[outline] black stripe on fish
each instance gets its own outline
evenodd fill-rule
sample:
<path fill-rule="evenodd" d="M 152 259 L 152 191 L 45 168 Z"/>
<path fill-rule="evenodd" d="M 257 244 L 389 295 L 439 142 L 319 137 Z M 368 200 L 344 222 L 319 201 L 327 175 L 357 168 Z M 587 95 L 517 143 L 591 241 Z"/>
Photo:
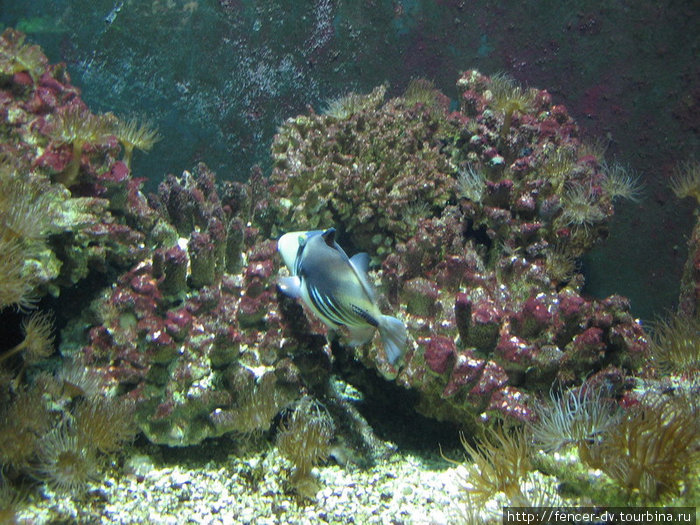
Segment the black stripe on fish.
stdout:
<path fill-rule="evenodd" d="M 343 320 L 335 315 L 328 307 L 323 297 L 321 296 L 316 288 L 310 287 L 309 290 L 309 296 L 314 306 L 318 312 L 329 320 L 333 323 L 339 326 L 346 324 Z"/>
<path fill-rule="evenodd" d="M 369 324 L 377 328 L 379 324 L 378 321 L 365 310 L 353 304 L 351 306 L 353 313 L 361 318 Z"/>

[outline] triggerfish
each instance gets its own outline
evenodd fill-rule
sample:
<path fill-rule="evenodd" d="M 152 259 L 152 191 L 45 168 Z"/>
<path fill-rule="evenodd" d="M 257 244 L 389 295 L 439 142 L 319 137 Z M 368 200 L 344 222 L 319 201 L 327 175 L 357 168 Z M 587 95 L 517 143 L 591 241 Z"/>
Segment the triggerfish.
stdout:
<path fill-rule="evenodd" d="M 294 298 L 301 297 L 308 307 L 331 329 L 337 329 L 342 326 L 346 326 L 350 334 L 350 345 L 354 346 L 368 342 L 377 328 L 383 341 L 386 358 L 392 366 L 399 362 L 404 353 L 407 341 L 406 326 L 398 319 L 381 313 L 367 275 L 369 256 L 365 253 L 359 253 L 349 258 L 335 240 L 335 228 L 324 230 L 292 232 L 283 235 L 278 242 L 278 249 L 292 276 L 279 279 L 279 286 L 282 292 Z"/>

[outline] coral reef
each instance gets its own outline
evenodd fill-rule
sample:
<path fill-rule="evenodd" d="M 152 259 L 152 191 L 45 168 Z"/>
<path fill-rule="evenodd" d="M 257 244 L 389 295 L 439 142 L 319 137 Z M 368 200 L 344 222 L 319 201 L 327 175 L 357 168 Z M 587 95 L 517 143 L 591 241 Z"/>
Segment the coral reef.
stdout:
<path fill-rule="evenodd" d="M 37 47 L 24 44 L 24 35 L 7 28 L 0 37 L 0 115 L 4 123 L 0 130 L 0 270 L 0 308 L 10 305 L 28 307 L 47 293 L 57 296 L 62 287 L 75 285 L 93 272 L 104 273 L 109 267 L 124 268 L 143 257 L 143 234 L 137 231 L 150 220 L 145 214 L 145 199 L 139 190 L 141 181 L 131 178 L 127 166 L 116 160 L 118 145 L 111 131 L 112 116 L 94 115 L 81 103 L 79 90 L 70 83 L 70 78 L 63 65 L 50 65 Z"/>
<path fill-rule="evenodd" d="M 281 127 L 272 149 L 274 168 L 269 181 L 255 168 L 246 183 L 220 181 L 203 163 L 179 176 L 168 175 L 148 198 L 130 171 L 133 148 L 148 150 L 158 138 L 152 126 L 89 113 L 62 66 L 50 66 L 18 33 L 8 29 L 0 39 L 0 108 L 6 121 L 0 136 L 0 306 L 30 307 L 48 292 L 57 297 L 64 288 L 99 274 L 102 288 L 60 332 L 61 362 L 53 376 L 37 370 L 54 350 L 49 318 L 37 313 L 25 321 L 25 338 L 3 354 L 1 431 L 14 439 L 0 443 L 0 464 L 15 478 L 31 476 L 65 492 L 77 492 L 101 470 L 101 460 L 120 451 L 139 429 L 153 443 L 184 447 L 229 433 L 237 440 L 266 436 L 279 417 L 277 448 L 293 465 L 288 484 L 301 498 L 312 498 L 318 487 L 311 471 L 329 455 L 365 466 L 392 450 L 377 437 L 331 376 L 334 371 L 361 387 L 375 372 L 416 394 L 418 413 L 470 427 L 492 419 L 532 421 L 536 440 L 549 449 L 571 445 L 595 458 L 606 454 L 607 413 L 591 405 L 601 399 L 583 387 L 552 402 L 551 412 L 533 409 L 555 380 L 568 389 L 585 383 L 616 399 L 629 387 L 628 375 L 647 354 L 646 336 L 623 297 L 585 298 L 575 260 L 604 236 L 616 199 L 637 196 L 635 178 L 621 167 L 608 166 L 578 140 L 576 124 L 546 91 L 519 88 L 512 80 L 468 71 L 459 77 L 459 109 L 451 112 L 449 100 L 426 81 L 414 80 L 402 96 L 387 99 L 385 86 L 367 95 L 352 94 L 330 104 L 326 112 L 292 117 Z M 379 341 L 353 348 L 275 287 L 283 271 L 275 240 L 282 232 L 335 226 L 351 254 L 368 251 L 381 304 L 406 322 L 411 340 L 404 364 L 397 370 L 386 361 Z M 505 426 L 488 432 L 476 446 L 464 445 L 477 463 L 471 478 L 481 485 L 469 497 L 500 490 L 513 500 L 536 501 L 536 491 L 525 488 L 532 467 L 528 433 Z"/>
<path fill-rule="evenodd" d="M 520 89 L 509 79 L 467 71 L 459 78 L 460 110 L 450 112 L 443 96 L 427 85 L 407 90 L 405 95 L 385 100 L 383 87 L 364 97 L 351 95 L 351 110 L 291 117 L 280 129 L 273 146 L 274 167 L 271 178 L 278 232 L 335 226 L 347 240 L 348 252 L 368 251 L 375 264 L 372 277 L 393 312 L 406 322 L 414 345 L 402 370 L 393 370 L 374 346 L 356 348 L 356 357 L 367 366 L 421 394 L 417 410 L 431 417 L 462 422 L 497 414 L 532 420 L 531 395 L 547 392 L 554 380 L 573 387 L 593 372 L 619 394 L 625 387 L 624 378 L 647 352 L 647 339 L 638 321 L 630 315 L 628 300 L 615 295 L 599 301 L 581 296 L 582 276 L 576 272 L 575 261 L 603 236 L 617 197 L 635 198 L 639 192 L 633 177 L 624 168 L 604 165 L 578 138 L 577 127 L 563 106 L 555 105 L 547 91 Z"/>

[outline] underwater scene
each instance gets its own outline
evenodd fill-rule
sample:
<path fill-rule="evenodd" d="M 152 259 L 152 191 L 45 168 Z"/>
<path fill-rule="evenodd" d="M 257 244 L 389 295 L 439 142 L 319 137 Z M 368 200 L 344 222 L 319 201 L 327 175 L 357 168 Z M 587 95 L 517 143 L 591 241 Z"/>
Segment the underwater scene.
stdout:
<path fill-rule="evenodd" d="M 626 521 L 697 523 L 700 482 L 700 8 L 686 1 L 474 2 L 451 0 L 56 0 L 42 2 L 0 1 L 0 524 L 471 524 L 572 522 L 572 508 L 592 513 L 576 523 L 622 522 L 599 517 L 608 511 L 630 512 Z M 530 512 L 506 518 L 510 508 Z"/>

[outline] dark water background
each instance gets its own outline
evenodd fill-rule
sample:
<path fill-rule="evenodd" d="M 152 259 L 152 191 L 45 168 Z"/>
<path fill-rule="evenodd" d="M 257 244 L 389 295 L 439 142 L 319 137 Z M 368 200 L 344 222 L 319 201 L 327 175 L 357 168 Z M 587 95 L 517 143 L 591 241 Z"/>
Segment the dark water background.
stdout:
<path fill-rule="evenodd" d="M 522 83 L 551 91 L 556 102 L 566 105 L 587 136 L 604 138 L 609 144 L 607 158 L 627 164 L 640 173 L 647 189 L 642 203 L 621 203 L 613 220 L 610 237 L 586 257 L 587 292 L 600 296 L 618 293 L 630 297 L 635 314 L 648 320 L 675 306 L 681 269 L 686 256 L 685 240 L 693 224 L 693 203 L 677 201 L 666 185 L 676 163 L 698 155 L 700 114 L 700 9 L 694 1 L 559 1 L 549 0 L 508 2 L 439 0 L 266 0 L 70 0 L 40 1 L 0 0 L 0 25 L 17 27 L 42 46 L 51 62 L 64 61 L 92 111 L 112 111 L 121 116 L 137 115 L 156 124 L 164 138 L 149 155 L 135 154 L 135 176 L 148 177 L 151 191 L 166 173 L 178 173 L 203 160 L 222 178 L 244 180 L 255 163 L 269 170 L 269 146 L 276 129 L 284 119 L 305 111 L 308 105 L 320 111 L 326 101 L 351 91 L 366 92 L 387 81 L 391 94 L 401 93 L 412 76 L 429 78 L 449 96 L 456 96 L 455 84 L 459 71 L 475 67 L 485 73 L 507 72 Z"/>

